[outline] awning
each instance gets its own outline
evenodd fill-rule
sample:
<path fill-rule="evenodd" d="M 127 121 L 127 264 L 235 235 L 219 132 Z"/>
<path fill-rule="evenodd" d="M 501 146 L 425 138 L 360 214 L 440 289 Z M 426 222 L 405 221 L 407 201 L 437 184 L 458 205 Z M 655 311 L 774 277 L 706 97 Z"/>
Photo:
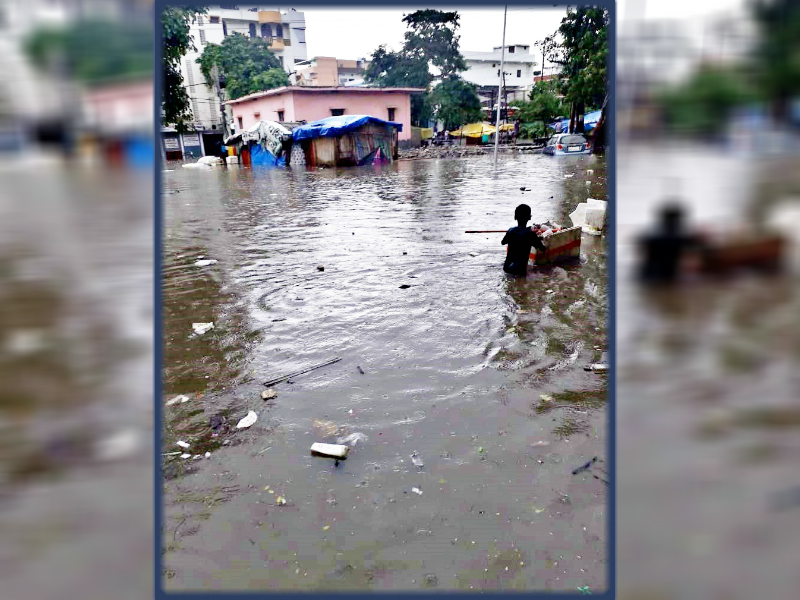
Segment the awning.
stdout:
<path fill-rule="evenodd" d="M 468 137 L 478 138 L 484 135 L 490 135 L 496 132 L 495 126 L 485 122 L 483 123 L 475 123 L 467 125 L 458 130 L 450 132 L 453 136 L 459 137 L 463 136 Z"/>
<path fill-rule="evenodd" d="M 391 126 L 402 132 L 402 124 L 383 120 L 378 118 L 366 115 L 340 115 L 326 118 L 304 125 L 293 130 L 292 134 L 295 141 L 306 139 L 312 139 L 322 137 L 336 137 L 355 130 L 369 123 Z"/>

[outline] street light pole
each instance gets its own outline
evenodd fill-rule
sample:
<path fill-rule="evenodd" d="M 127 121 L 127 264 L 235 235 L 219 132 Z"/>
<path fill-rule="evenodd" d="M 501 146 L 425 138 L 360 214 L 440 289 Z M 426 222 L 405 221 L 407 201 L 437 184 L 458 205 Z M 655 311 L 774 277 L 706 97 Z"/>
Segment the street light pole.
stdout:
<path fill-rule="evenodd" d="M 502 86 L 504 75 L 503 68 L 504 70 L 504 58 L 505 40 L 506 26 L 507 4 L 504 9 L 504 17 L 503 34 L 501 50 L 500 80 L 498 84 L 498 103 L 496 121 L 495 143 L 494 162 L 495 170 L 497 166 L 497 162 L 499 142 L 500 112 L 500 108 L 502 92 Z"/>

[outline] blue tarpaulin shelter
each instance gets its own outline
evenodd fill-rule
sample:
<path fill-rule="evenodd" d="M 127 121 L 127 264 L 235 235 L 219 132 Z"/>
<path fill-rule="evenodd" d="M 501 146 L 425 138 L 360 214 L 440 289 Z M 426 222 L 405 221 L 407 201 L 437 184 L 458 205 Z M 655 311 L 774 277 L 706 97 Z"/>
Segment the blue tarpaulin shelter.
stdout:
<path fill-rule="evenodd" d="M 343 115 L 325 118 L 296 128 L 292 131 L 293 140 L 297 141 L 322 137 L 336 137 L 356 130 L 365 125 L 369 124 L 386 125 L 394 127 L 399 131 L 402 131 L 402 124 L 383 120 L 378 118 L 366 115 Z"/>
<path fill-rule="evenodd" d="M 584 115 L 584 128 L 587 132 L 592 130 L 598 124 L 602 111 L 601 109 Z M 554 129 L 558 133 L 560 133 L 568 131 L 569 123 L 569 118 L 554 122 L 548 125 L 549 127 Z"/>

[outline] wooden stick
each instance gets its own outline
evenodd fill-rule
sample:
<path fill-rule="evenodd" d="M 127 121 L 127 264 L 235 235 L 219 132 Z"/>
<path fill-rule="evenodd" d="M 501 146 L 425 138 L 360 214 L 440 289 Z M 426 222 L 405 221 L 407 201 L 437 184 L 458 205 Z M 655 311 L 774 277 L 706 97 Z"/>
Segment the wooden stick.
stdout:
<path fill-rule="evenodd" d="M 506 230 L 467 230 L 469 231 L 465 231 L 465 233 L 505 233 L 508 231 Z"/>
<path fill-rule="evenodd" d="M 322 363 L 318 364 L 301 370 L 268 380 L 268 381 L 263 384 L 268 387 L 277 383 L 281 382 L 285 380 L 308 372 L 337 362 L 341 360 L 341 358 L 335 358 Z"/>

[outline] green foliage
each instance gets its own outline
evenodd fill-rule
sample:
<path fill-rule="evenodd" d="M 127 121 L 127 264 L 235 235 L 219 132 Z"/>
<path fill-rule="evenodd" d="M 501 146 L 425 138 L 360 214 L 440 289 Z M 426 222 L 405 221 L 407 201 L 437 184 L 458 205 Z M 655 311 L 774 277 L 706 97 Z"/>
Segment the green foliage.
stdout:
<path fill-rule="evenodd" d="M 544 47 L 550 62 L 560 65 L 561 69 L 560 89 L 569 105 L 576 114 L 583 115 L 587 104 L 596 106 L 605 104 L 608 85 L 608 73 L 607 69 L 608 51 L 607 31 L 609 19 L 608 11 L 601 8 L 586 6 L 573 11 L 569 7 L 557 32 L 561 39 L 560 43 L 555 40 L 555 33 L 539 44 Z"/>
<path fill-rule="evenodd" d="M 216 82 L 213 69 L 216 65 L 231 100 L 253 93 L 289 85 L 289 80 L 277 57 L 269 48 L 269 43 L 261 38 L 250 38 L 238 33 L 226 37 L 220 45 L 208 44 L 197 61 L 208 84 L 213 86 Z"/>
<path fill-rule="evenodd" d="M 462 98 L 465 103 L 460 111 L 465 115 L 474 114 L 471 110 L 475 103 L 481 105 L 476 93 L 455 82 L 461 81 L 457 74 L 468 68 L 459 49 L 459 36 L 455 34 L 459 26 L 459 13 L 426 9 L 405 15 L 403 21 L 408 27 L 403 48 L 397 52 L 388 51 L 383 44 L 373 52 L 365 76 L 365 82 L 382 87 L 412 87 L 423 88 L 427 91 L 423 95 L 415 94 L 411 96 L 411 122 L 416 126 L 426 124 L 433 117 L 434 107 L 438 102 L 428 90 L 433 78 L 429 67 L 436 67 L 441 73 L 444 81 L 439 87 L 448 83 L 436 98 L 444 98 L 445 105 L 438 109 L 451 116 L 458 114 L 460 110 L 451 103 L 456 98 Z"/>
<path fill-rule="evenodd" d="M 788 100 L 800 94 L 800 5 L 794 0 L 773 0 L 769 2 L 751 0 L 751 7 L 759 32 L 759 37 L 754 57 L 760 85 L 769 98 L 773 100 L 777 118 L 787 118 Z"/>
<path fill-rule="evenodd" d="M 409 29 L 405 34 L 404 50 L 412 56 L 420 57 L 430 64 L 438 68 L 443 79 L 467 70 L 467 65 L 459 49 L 460 36 L 456 35 L 456 31 L 459 27 L 459 16 L 457 12 L 446 12 L 430 9 L 416 11 L 408 15 L 404 15 L 403 21 Z"/>
<path fill-rule="evenodd" d="M 564 103 L 558 96 L 557 90 L 558 84 L 556 80 L 550 80 L 537 82 L 530 94 L 530 101 L 526 102 L 516 102 L 515 105 L 519 107 L 519 117 L 522 122 L 529 123 L 540 121 L 547 123 L 554 121 L 556 117 L 564 115 L 568 111 L 568 107 Z"/>
<path fill-rule="evenodd" d="M 174 125 L 177 131 L 184 132 L 187 128 L 187 124 L 192 118 L 189 103 L 189 97 L 183 85 L 183 79 L 180 68 L 180 60 L 189 50 L 197 51 L 193 40 L 189 33 L 190 24 L 194 22 L 198 15 L 207 13 L 207 8 L 191 7 L 166 7 L 161 14 L 162 36 L 162 107 L 163 111 L 162 123 L 166 125 Z"/>
<path fill-rule="evenodd" d="M 660 101 L 666 112 L 668 124 L 675 132 L 686 134 L 713 135 L 721 132 L 732 112 L 737 107 L 752 102 L 759 97 L 748 84 L 740 69 L 708 66 L 704 66 L 694 73 L 688 81 L 677 87 L 662 91 Z"/>
<path fill-rule="evenodd" d="M 112 79 L 124 79 L 136 77 L 152 78 L 154 36 L 152 26 L 145 22 L 120 23 L 100 21 L 82 21 L 65 27 L 37 29 L 24 40 L 24 50 L 35 66 L 82 83 L 91 83 Z"/>
<path fill-rule="evenodd" d="M 451 76 L 436 86 L 430 95 L 430 103 L 438 107 L 436 113 L 437 118 L 443 121 L 446 129 L 455 129 L 463 125 L 482 120 L 483 110 L 476 90 L 476 86 L 456 76 Z"/>

